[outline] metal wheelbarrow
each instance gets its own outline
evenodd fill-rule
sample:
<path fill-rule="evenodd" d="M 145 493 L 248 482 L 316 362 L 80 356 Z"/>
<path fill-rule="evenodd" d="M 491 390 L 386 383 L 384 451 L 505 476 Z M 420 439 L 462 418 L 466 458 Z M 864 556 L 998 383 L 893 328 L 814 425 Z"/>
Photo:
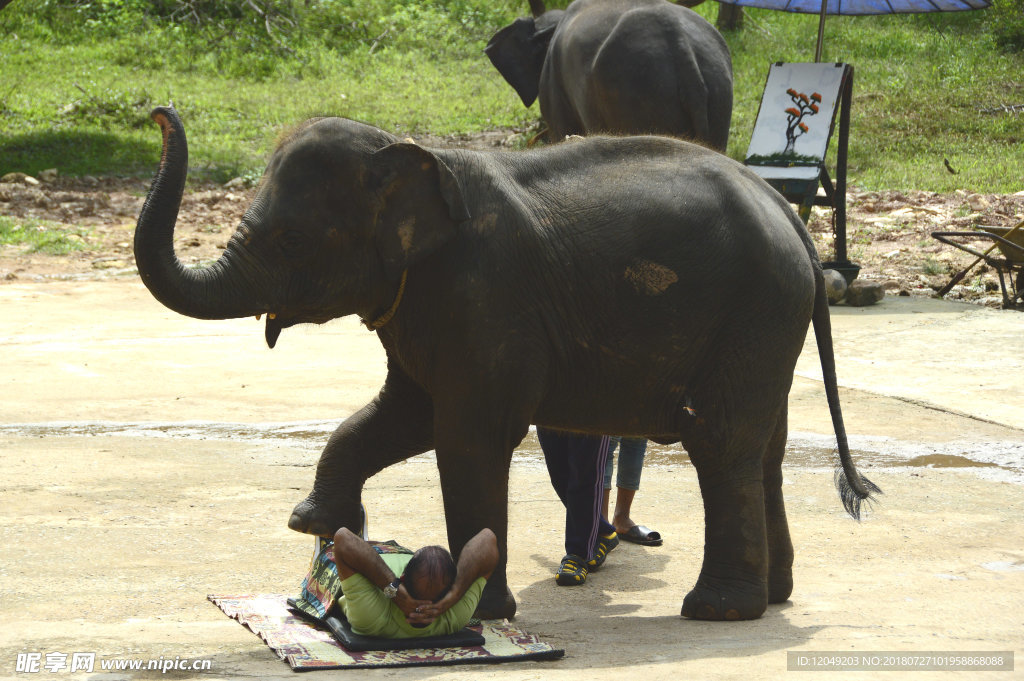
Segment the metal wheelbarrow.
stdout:
<path fill-rule="evenodd" d="M 998 273 L 1003 300 L 1003 308 L 1010 309 L 1024 306 L 1024 220 L 1012 228 L 989 226 L 978 227 L 976 231 L 931 232 L 931 236 L 941 242 L 977 256 L 977 260 L 953 277 L 949 283 L 938 293 L 943 297 L 957 283 L 979 262 L 984 261 Z M 953 239 L 969 239 L 973 241 L 981 239 L 993 242 L 987 250 L 980 252 L 968 245 Z"/>

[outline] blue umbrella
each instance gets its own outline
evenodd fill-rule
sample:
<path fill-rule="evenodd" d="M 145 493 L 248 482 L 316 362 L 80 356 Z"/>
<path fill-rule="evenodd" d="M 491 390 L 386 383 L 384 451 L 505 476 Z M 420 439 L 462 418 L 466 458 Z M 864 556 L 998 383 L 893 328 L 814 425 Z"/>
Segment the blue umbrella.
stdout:
<path fill-rule="evenodd" d="M 990 0 L 717 0 L 722 3 L 748 7 L 770 9 L 797 13 L 816 14 L 820 15 L 815 60 L 820 61 L 825 19 L 826 15 L 872 15 L 960 11 L 982 9 L 992 6 Z"/>

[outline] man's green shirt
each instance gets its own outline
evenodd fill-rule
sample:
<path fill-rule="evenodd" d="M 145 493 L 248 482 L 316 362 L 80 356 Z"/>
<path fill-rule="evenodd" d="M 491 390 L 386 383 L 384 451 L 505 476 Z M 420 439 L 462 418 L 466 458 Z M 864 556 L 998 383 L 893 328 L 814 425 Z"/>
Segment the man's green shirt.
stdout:
<path fill-rule="evenodd" d="M 337 602 L 350 624 L 353 632 L 361 635 L 390 638 L 408 638 L 449 634 L 460 630 L 468 623 L 480 600 L 486 580 L 479 577 L 456 604 L 427 626 L 422 628 L 414 627 L 407 622 L 404 614 L 393 601 L 387 598 L 379 587 L 357 572 L 341 582 L 343 594 Z M 395 575 L 401 575 L 412 556 L 408 554 L 388 553 L 380 556 Z"/>

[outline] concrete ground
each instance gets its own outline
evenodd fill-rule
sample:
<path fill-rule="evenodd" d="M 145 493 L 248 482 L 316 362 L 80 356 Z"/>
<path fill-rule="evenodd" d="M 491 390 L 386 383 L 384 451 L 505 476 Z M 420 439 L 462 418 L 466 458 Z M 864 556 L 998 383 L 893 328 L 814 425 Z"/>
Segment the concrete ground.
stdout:
<path fill-rule="evenodd" d="M 99 672 L 99 659 L 209 659 L 208 678 L 292 678 L 294 673 L 254 636 L 205 600 L 208 593 L 295 592 L 307 566 L 312 540 L 286 529 L 287 516 L 311 485 L 319 448 L 336 422 L 364 404 L 379 388 L 386 367 L 377 338 L 350 319 L 319 328 L 287 329 L 272 353 L 263 343 L 263 326 L 253 320 L 207 322 L 182 318 L 162 307 L 135 281 L 0 285 L 0 349 L 3 359 L 0 423 L 0 677 L 113 679 L 146 676 Z M 509 579 L 519 603 L 517 624 L 567 652 L 560 661 L 311 674 L 448 679 L 773 679 L 787 676 L 789 655 L 853 654 L 1024 651 L 1024 315 L 921 298 L 889 298 L 875 308 L 833 308 L 833 328 L 846 424 L 861 470 L 884 489 L 884 496 L 859 525 L 844 514 L 832 483 L 831 430 L 812 337 L 800 361 L 790 403 L 792 454 L 786 468 L 786 496 L 796 554 L 794 597 L 751 623 L 706 623 L 680 619 L 679 608 L 699 569 L 703 542 L 701 504 L 693 468 L 678 448 L 652 448 L 633 516 L 666 536 L 663 548 L 620 546 L 582 588 L 555 586 L 563 517 L 531 435 L 513 460 Z M 445 543 L 437 471 L 428 455 L 388 469 L 367 483 L 371 535 L 412 544 Z M 96 652 L 96 673 L 16 672 L 19 654 Z M 1024 660 L 1013 670 L 978 673 L 931 672 L 910 678 L 1023 678 Z M 826 677 L 848 679 L 896 678 L 906 673 L 878 668 Z"/>

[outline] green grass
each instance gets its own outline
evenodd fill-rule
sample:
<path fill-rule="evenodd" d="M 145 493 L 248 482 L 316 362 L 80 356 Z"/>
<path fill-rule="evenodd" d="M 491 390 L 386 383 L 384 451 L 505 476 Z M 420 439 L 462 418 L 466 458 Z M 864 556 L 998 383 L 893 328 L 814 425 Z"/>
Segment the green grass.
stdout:
<path fill-rule="evenodd" d="M 855 66 L 848 171 L 851 182 L 865 189 L 920 189 L 943 192 L 961 189 L 982 192 L 1015 192 L 1024 189 L 1024 115 L 986 114 L 979 111 L 998 104 L 1024 103 L 1024 56 L 1001 51 L 986 28 L 985 11 L 958 13 L 869 17 L 827 17 L 822 61 L 843 61 Z M 748 9 L 746 30 L 725 35 L 733 53 L 736 88 L 729 152 L 735 159 L 743 156 L 749 140 L 768 66 L 773 61 L 812 61 L 816 39 L 817 17 Z M 944 158 L 959 172 L 954 175 L 945 170 Z"/>
<path fill-rule="evenodd" d="M 137 12 L 82 15 L 101 6 L 141 5 L 143 0 L 108 0 L 94 3 L 19 0 L 0 13 L 0 172 L 34 172 L 56 166 L 63 175 L 150 175 L 158 162 L 160 137 L 147 115 L 153 106 L 174 101 L 188 130 L 192 176 L 221 181 L 259 171 L 281 133 L 311 115 L 333 114 L 359 119 L 398 133 L 469 133 L 487 129 L 527 126 L 539 117 L 538 106 L 527 110 L 481 52 L 490 34 L 526 10 L 526 2 L 469 0 L 335 0 L 312 4 L 317 11 L 288 33 L 284 24 L 270 42 L 262 25 L 224 35 L 223 27 L 248 24 L 226 22 L 199 28 L 171 24 Z M 1024 103 L 1024 53 L 1005 51 L 1000 17 L 1024 8 L 1020 0 L 1000 0 L 998 8 L 976 12 L 886 17 L 828 17 L 822 58 L 855 65 L 849 167 L 850 182 L 864 189 L 913 189 L 1009 193 L 1024 190 L 1024 114 L 982 113 L 982 108 Z M 771 61 L 813 61 L 817 17 L 748 9 L 745 29 L 725 35 L 734 59 L 735 99 L 729 154 L 739 160 L 744 156 Z M 713 22 L 719 5 L 708 1 L 695 10 Z M 46 22 L 60 4 L 78 6 L 77 12 Z M 959 172 L 947 173 L 944 158 Z"/>
<path fill-rule="evenodd" d="M 282 131 L 311 116 L 329 114 L 363 120 L 397 133 L 431 132 L 441 134 L 526 125 L 540 114 L 525 109 L 483 55 L 478 59 L 458 58 L 442 62 L 425 58 L 420 51 L 387 50 L 351 55 L 343 60 L 324 61 L 316 78 L 292 76 L 254 81 L 172 69 L 138 70 L 102 63 L 95 49 L 83 44 L 52 48 L 44 59 L 29 49 L 17 55 L 0 55 L 0 82 L 12 83 L 7 94 L 0 90 L 0 174 L 14 170 L 30 173 L 56 166 L 65 175 L 96 174 L 144 174 L 152 171 L 159 157 L 160 134 L 148 118 L 153 106 L 173 102 L 184 120 L 190 144 L 190 164 L 216 179 L 225 180 L 262 164 Z"/>
<path fill-rule="evenodd" d="M 23 246 L 27 252 L 60 255 L 83 249 L 85 244 L 80 233 L 76 231 L 68 231 L 46 221 L 14 218 L 0 215 L 0 245 Z"/>
<path fill-rule="evenodd" d="M 933 276 L 946 274 L 949 270 L 949 266 L 948 264 L 938 260 L 932 256 L 926 256 L 921 267 L 922 272 L 927 275 Z"/>

